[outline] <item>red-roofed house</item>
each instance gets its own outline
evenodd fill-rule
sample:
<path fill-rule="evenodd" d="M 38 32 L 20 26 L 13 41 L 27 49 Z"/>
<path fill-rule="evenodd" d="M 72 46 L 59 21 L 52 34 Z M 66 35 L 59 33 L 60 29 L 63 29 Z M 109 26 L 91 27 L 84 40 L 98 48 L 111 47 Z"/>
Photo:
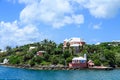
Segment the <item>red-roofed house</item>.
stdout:
<path fill-rule="evenodd" d="M 45 53 L 45 51 L 38 51 L 37 54 L 39 56 L 43 56 L 43 53 Z"/>

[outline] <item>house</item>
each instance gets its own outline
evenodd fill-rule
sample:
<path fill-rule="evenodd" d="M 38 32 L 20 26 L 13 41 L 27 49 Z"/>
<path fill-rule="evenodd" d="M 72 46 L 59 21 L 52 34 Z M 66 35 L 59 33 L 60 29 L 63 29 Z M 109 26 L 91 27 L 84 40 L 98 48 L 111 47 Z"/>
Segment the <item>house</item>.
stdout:
<path fill-rule="evenodd" d="M 29 51 L 35 49 L 37 47 L 32 46 L 30 48 L 29 46 Z"/>
<path fill-rule="evenodd" d="M 37 54 L 37 56 L 43 56 L 43 53 L 47 52 L 45 51 L 38 51 Z"/>
<path fill-rule="evenodd" d="M 85 41 L 83 39 L 79 38 L 71 38 L 69 39 L 65 39 L 64 42 L 64 47 L 67 47 L 67 43 L 69 43 L 71 47 L 75 47 L 73 46 L 77 47 L 75 46 L 81 46 L 85 44 Z"/>
<path fill-rule="evenodd" d="M 3 61 L 3 64 L 7 64 L 9 60 L 5 58 Z"/>
<path fill-rule="evenodd" d="M 94 66 L 94 64 L 92 60 L 89 60 L 88 62 L 88 66 L 89 68 Z"/>
<path fill-rule="evenodd" d="M 83 39 L 79 38 L 71 38 L 69 39 L 65 39 L 64 42 L 63 46 L 64 50 L 67 46 L 68 43 L 69 45 L 69 46 L 74 48 L 76 53 L 80 52 L 79 51 L 79 47 L 84 45 L 85 43 L 85 41 Z"/>
<path fill-rule="evenodd" d="M 87 66 L 87 61 L 86 54 L 84 54 L 84 57 L 75 57 L 72 59 L 72 63 L 69 63 L 69 68 L 86 68 Z"/>

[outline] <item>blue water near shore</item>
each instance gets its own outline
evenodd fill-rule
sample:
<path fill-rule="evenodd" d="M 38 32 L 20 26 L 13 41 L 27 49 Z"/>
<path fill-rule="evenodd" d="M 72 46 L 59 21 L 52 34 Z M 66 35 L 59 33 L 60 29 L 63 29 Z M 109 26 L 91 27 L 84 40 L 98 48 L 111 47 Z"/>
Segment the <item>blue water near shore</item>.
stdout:
<path fill-rule="evenodd" d="M 26 69 L 12 68 L 8 67 L 0 66 L 0 80 L 120 80 L 120 70 L 118 69 L 106 71 L 107 70 L 30 70 Z"/>

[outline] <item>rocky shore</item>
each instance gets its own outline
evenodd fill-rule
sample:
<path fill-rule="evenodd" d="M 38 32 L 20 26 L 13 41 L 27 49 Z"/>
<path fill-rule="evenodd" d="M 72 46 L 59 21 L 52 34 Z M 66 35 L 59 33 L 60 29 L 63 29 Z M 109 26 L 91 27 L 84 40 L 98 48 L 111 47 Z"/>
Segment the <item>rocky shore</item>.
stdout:
<path fill-rule="evenodd" d="M 47 66 L 49 65 L 44 65 L 34 66 L 32 67 L 28 65 L 16 65 L 6 64 L 2 64 L 2 66 L 11 67 L 20 68 L 27 69 L 40 70 L 81 70 L 85 69 L 96 70 L 113 70 L 113 68 L 111 67 L 99 67 L 85 68 L 68 68 L 70 67 L 66 66 L 61 65 L 63 66 L 58 65 L 54 66 L 56 65 L 51 65 Z"/>
<path fill-rule="evenodd" d="M 40 70 L 76 70 L 87 69 L 89 68 L 70 68 L 67 66 L 59 66 L 57 65 L 58 66 L 52 65 L 48 65 L 50 66 L 44 65 L 45 66 L 38 65 L 40 66 L 34 66 L 32 67 L 28 65 L 16 65 L 6 64 L 2 64 L 2 66 L 11 67 L 20 68 L 27 69 Z"/>

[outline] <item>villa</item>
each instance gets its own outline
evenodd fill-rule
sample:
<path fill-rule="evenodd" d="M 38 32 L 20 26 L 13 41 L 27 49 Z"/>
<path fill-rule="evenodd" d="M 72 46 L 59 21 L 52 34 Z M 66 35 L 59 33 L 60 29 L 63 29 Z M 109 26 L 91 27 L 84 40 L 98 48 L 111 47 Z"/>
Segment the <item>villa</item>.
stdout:
<path fill-rule="evenodd" d="M 80 38 L 77 38 L 73 37 L 75 38 L 65 39 L 64 41 L 63 48 L 65 49 L 66 48 L 68 43 L 69 43 L 69 46 L 74 48 L 76 53 L 80 52 L 79 51 L 79 47 L 84 45 L 85 43 L 85 41 L 84 40 Z"/>

